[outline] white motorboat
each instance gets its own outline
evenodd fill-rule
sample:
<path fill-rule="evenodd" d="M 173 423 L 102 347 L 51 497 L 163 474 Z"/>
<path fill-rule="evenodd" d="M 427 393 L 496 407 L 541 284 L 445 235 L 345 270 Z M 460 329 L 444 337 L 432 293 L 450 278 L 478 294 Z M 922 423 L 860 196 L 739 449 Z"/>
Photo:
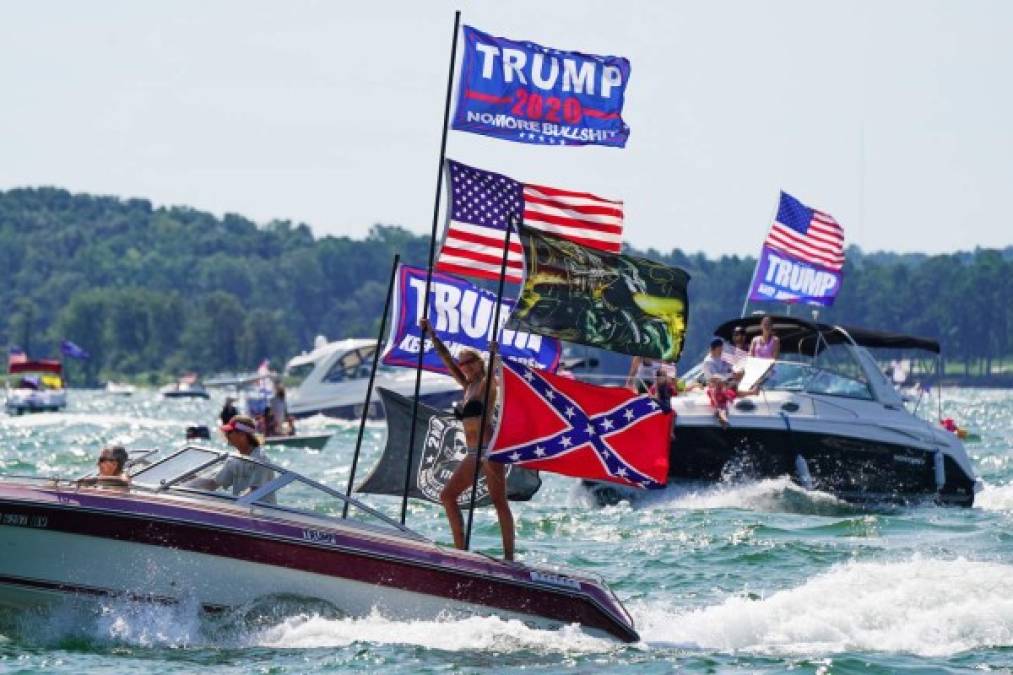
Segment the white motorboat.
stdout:
<path fill-rule="evenodd" d="M 105 392 L 110 395 L 121 396 L 131 396 L 136 392 L 136 388 L 134 385 L 127 383 L 120 383 L 112 381 L 108 381 L 105 388 Z"/>
<path fill-rule="evenodd" d="M 968 455 L 958 436 L 909 412 L 893 384 L 886 378 L 868 349 L 878 348 L 941 351 L 936 341 L 911 336 L 811 322 L 799 318 L 774 316 L 774 331 L 781 341 L 781 355 L 761 381 L 758 395 L 741 397 L 729 406 L 729 428 L 721 427 L 703 391 L 673 398 L 677 419 L 670 461 L 670 475 L 689 478 L 717 478 L 737 467 L 765 476 L 790 474 L 801 485 L 826 491 L 845 499 L 862 501 L 901 500 L 932 498 L 944 503 L 971 506 L 979 485 Z M 736 325 L 745 327 L 748 338 L 759 333 L 760 316 L 725 322 L 714 334 L 729 341 Z"/>
<path fill-rule="evenodd" d="M 176 382 L 163 387 L 158 391 L 164 398 L 193 398 L 208 399 L 209 395 L 208 391 L 198 379 L 196 374 L 189 373 L 183 376 Z"/>
<path fill-rule="evenodd" d="M 8 374 L 17 376 L 7 383 L 5 407 L 9 413 L 18 415 L 27 412 L 57 411 L 67 406 L 67 396 L 62 377 L 62 365 L 60 361 L 45 359 L 31 360 L 9 361 Z"/>
<path fill-rule="evenodd" d="M 628 613 L 603 581 L 581 574 L 500 561 L 477 553 L 443 548 L 340 492 L 272 463 L 203 448 L 189 447 L 134 472 L 129 487 L 113 481 L 90 487 L 85 481 L 0 476 L 0 607 L 38 608 L 73 600 L 116 598 L 161 604 L 196 601 L 205 611 L 219 611 L 278 596 L 323 600 L 345 616 L 360 617 L 376 612 L 398 619 L 433 619 L 443 616 L 495 615 L 540 627 L 558 627 L 576 623 L 590 632 L 629 642 L 639 640 Z M 265 482 L 239 497 L 193 487 L 216 475 L 228 461 L 239 475 L 256 472 Z"/>
<path fill-rule="evenodd" d="M 782 344 L 778 361 L 748 359 L 740 391 L 751 388 L 750 378 L 758 379 L 759 393 L 740 397 L 728 406 L 728 428 L 722 427 L 703 388 L 672 398 L 672 407 L 677 414 L 670 454 L 670 477 L 710 481 L 739 477 L 762 478 L 790 475 L 801 486 L 827 492 L 849 501 L 913 501 L 933 499 L 941 503 L 970 506 L 981 487 L 965 449 L 957 435 L 908 411 L 900 394 L 883 373 L 868 349 L 941 351 L 937 341 L 912 336 L 824 324 L 793 317 L 773 316 L 773 329 Z M 714 334 L 728 342 L 736 325 L 744 327 L 749 338 L 759 333 L 760 315 L 726 322 Z M 596 484 L 591 489 L 603 503 L 621 497 L 614 488 Z M 695 371 L 689 371 L 685 378 L 692 382 Z"/>
<path fill-rule="evenodd" d="M 319 337 L 313 350 L 291 359 L 285 367 L 284 381 L 288 386 L 286 400 L 289 414 L 297 418 L 320 414 L 339 418 L 358 419 L 362 413 L 376 341 L 372 339 L 347 339 L 331 343 Z M 451 378 L 430 372 L 422 372 L 420 400 L 433 407 L 447 408 L 460 397 L 460 388 Z M 414 370 L 391 368 L 380 365 L 375 376 L 375 386 L 392 390 L 404 396 L 413 396 L 416 374 Z M 382 407 L 377 397 L 371 401 L 369 415 L 374 418 L 383 417 Z"/>

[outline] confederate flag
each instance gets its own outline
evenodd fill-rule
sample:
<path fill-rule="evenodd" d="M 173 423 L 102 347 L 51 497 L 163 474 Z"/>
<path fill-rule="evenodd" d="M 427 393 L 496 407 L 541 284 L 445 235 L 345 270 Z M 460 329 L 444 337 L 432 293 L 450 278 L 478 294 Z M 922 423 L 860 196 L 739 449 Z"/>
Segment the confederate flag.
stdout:
<path fill-rule="evenodd" d="M 669 461 L 669 442 L 672 419 L 671 414 L 662 412 L 657 402 L 647 395 L 636 395 L 624 388 L 595 386 L 541 371 L 532 370 L 516 362 L 503 360 L 503 405 L 500 422 L 490 448 L 490 460 L 589 479 L 600 480 L 653 489 L 662 487 L 667 481 Z"/>

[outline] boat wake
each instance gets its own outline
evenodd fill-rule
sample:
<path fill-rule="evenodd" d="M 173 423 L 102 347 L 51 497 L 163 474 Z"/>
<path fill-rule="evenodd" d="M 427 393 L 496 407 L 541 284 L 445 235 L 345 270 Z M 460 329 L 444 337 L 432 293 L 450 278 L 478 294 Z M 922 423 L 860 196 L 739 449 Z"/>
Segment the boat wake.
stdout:
<path fill-rule="evenodd" d="M 816 655 L 854 651 L 906 653 L 929 657 L 945 656 L 977 648 L 1013 647 L 1013 564 L 915 558 L 904 562 L 854 562 L 835 567 L 795 588 L 779 591 L 759 600 L 736 596 L 716 605 L 688 611 L 651 604 L 631 607 L 643 640 L 653 648 L 672 647 L 771 654 Z"/>
<path fill-rule="evenodd" d="M 987 511 L 998 511 L 1002 512 L 1013 513 L 1013 483 L 1002 485 L 991 485 L 986 483 L 981 492 L 975 496 L 974 507 Z"/>

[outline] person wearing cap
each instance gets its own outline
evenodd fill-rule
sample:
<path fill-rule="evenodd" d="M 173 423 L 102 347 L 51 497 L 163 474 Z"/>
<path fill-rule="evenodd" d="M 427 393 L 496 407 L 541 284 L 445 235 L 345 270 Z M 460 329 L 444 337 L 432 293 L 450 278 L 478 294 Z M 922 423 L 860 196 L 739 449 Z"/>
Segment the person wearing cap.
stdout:
<path fill-rule="evenodd" d="M 723 428 L 728 428 L 727 406 L 736 396 L 735 385 L 743 374 L 733 372 L 732 366 L 722 358 L 722 354 L 724 343 L 722 339 L 715 337 L 710 343 L 710 350 L 708 355 L 704 360 L 702 367 L 707 387 L 707 394 L 711 404 L 715 411 L 715 416 Z"/>
<path fill-rule="evenodd" d="M 265 466 L 252 462 L 247 462 L 235 457 L 230 457 L 214 478 L 200 478 L 191 482 L 189 486 L 201 489 L 214 490 L 230 488 L 233 496 L 239 496 L 256 489 L 274 479 L 274 472 Z M 220 427 L 230 445 L 237 450 L 240 455 L 256 460 L 267 461 L 260 447 L 261 442 L 257 434 L 254 420 L 244 415 L 236 415 L 227 423 Z M 272 494 L 265 500 L 274 503 Z"/>

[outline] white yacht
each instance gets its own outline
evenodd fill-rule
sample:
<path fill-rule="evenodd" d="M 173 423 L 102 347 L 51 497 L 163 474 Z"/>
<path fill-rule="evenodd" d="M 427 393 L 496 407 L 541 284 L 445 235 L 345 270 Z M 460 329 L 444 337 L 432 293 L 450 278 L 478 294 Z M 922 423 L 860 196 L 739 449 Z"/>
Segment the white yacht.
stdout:
<path fill-rule="evenodd" d="M 737 467 L 760 476 L 790 475 L 802 486 L 823 490 L 849 500 L 901 500 L 932 498 L 943 503 L 970 506 L 980 486 L 966 451 L 957 435 L 912 413 L 870 353 L 871 348 L 941 351 L 936 340 L 813 322 L 794 317 L 774 316 L 774 331 L 781 343 L 779 360 L 764 366 L 758 395 L 740 397 L 728 407 L 729 428 L 721 427 L 703 390 L 672 399 L 677 418 L 670 459 L 670 476 L 715 479 Z M 759 333 L 761 315 L 723 323 L 714 334 L 729 341 L 736 326 L 743 326 L 749 338 Z"/>
<path fill-rule="evenodd" d="M 286 400 L 289 414 L 298 418 L 321 414 L 332 417 L 354 419 L 361 417 L 376 343 L 375 339 L 348 339 L 330 342 L 321 336 L 315 342 L 313 350 L 292 358 L 286 366 L 283 379 L 287 386 Z M 460 387 L 449 377 L 424 371 L 421 378 L 420 399 L 428 405 L 438 408 L 447 408 L 461 396 Z M 410 369 L 381 366 L 377 370 L 374 387 L 382 387 L 410 397 L 414 394 L 416 372 Z M 384 416 L 378 395 L 371 399 L 369 416 L 375 418 Z"/>

